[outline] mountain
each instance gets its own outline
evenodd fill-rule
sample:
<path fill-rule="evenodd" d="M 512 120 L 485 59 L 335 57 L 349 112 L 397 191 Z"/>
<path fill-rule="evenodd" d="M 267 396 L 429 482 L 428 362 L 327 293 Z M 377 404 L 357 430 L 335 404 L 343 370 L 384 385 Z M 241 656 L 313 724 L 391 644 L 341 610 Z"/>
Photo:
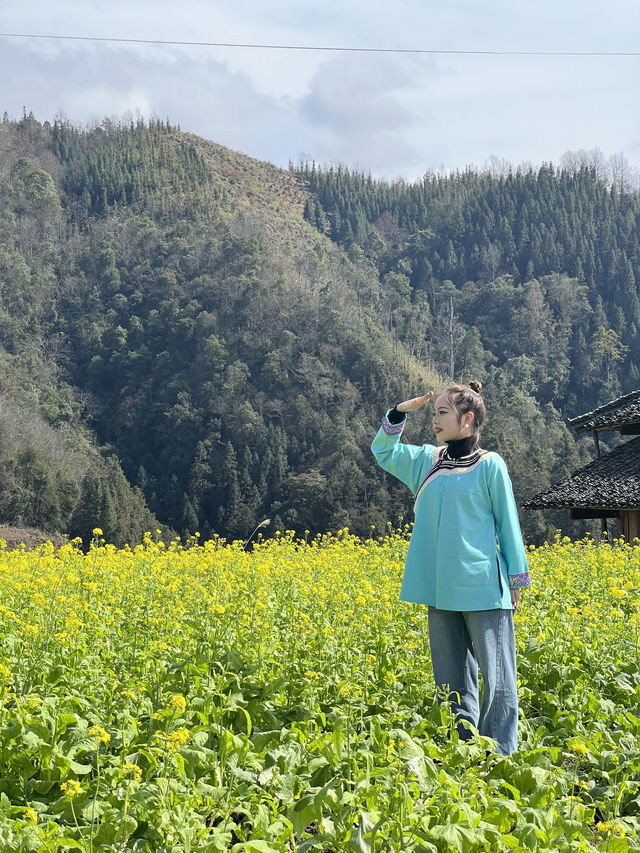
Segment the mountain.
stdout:
<path fill-rule="evenodd" d="M 109 541 L 135 541 L 144 529 L 245 539 L 264 518 L 272 519 L 266 534 L 290 528 L 301 535 L 346 527 L 364 536 L 410 515 L 410 497 L 375 466 L 368 446 L 386 407 L 423 389 L 441 387 L 447 374 L 483 380 L 490 415 L 482 442 L 502 452 L 510 466 L 517 498 L 524 499 L 578 466 L 591 447 L 568 432 L 563 419 L 596 395 L 611 394 L 633 381 L 637 363 L 631 277 L 624 274 L 606 300 L 584 269 L 517 266 L 518 241 L 510 257 L 489 224 L 499 208 L 510 222 L 508 179 L 465 175 L 423 182 L 419 188 L 379 183 L 340 169 L 341 192 L 331 201 L 329 173 L 276 169 L 160 122 L 112 123 L 84 130 L 62 121 L 41 124 L 26 114 L 22 121 L 0 123 L 0 357 L 3 363 L 0 415 L 10 426 L 1 445 L 0 521 L 9 524 L 33 524 L 88 540 L 97 525 Z M 597 224 L 605 209 L 617 215 L 616 269 L 638 270 L 633 240 L 638 197 L 585 179 L 569 204 Z M 567 192 L 558 174 L 514 180 L 528 210 L 530 242 L 547 208 L 528 199 L 545 181 L 553 186 L 552 207 Z M 523 516 L 523 527 L 531 541 L 545 537 L 559 523 L 570 533 L 580 529 L 561 516 Z M 419 415 L 406 430 L 410 441 L 430 440 L 429 415 Z M 592 247 L 597 270 L 604 240 Z M 38 508 L 41 494 L 49 495 L 47 513 Z M 621 306 L 625 328 L 612 306 Z"/>
<path fill-rule="evenodd" d="M 92 433 L 114 468 L 116 457 L 128 480 L 163 524 L 178 532 L 246 538 L 259 521 L 271 516 L 273 528 L 317 531 L 348 525 L 365 532 L 403 510 L 399 490 L 387 490 L 367 451 L 372 426 L 387 401 L 430 379 L 429 373 L 371 320 L 367 307 L 375 292 L 367 273 L 306 223 L 302 216 L 307 193 L 295 176 L 161 124 L 126 126 L 106 124 L 87 132 L 59 122 L 50 127 L 27 116 L 22 122 L 0 124 L 2 235 L 2 318 L 0 338 L 6 363 L 18 365 L 27 351 L 32 359 L 19 384 L 56 437 L 70 432 L 75 442 Z M 55 483 L 70 475 L 69 499 L 56 517 L 41 520 L 75 536 L 82 515 L 84 537 L 97 524 L 108 538 L 115 536 L 98 501 L 95 471 L 85 455 L 77 471 L 65 461 L 61 472 L 51 470 Z M 19 514 L 8 501 L 2 508 L 5 523 L 35 523 L 27 510 Z"/>
<path fill-rule="evenodd" d="M 502 370 L 516 358 L 519 373 L 525 370 L 527 387 L 539 401 L 553 403 L 564 416 L 585 410 L 638 385 L 640 378 L 640 299 L 640 196 L 630 170 L 612 169 L 610 181 L 602 178 L 602 169 L 579 160 L 567 168 L 509 169 L 500 174 L 473 171 L 444 175 L 428 175 L 415 184 L 383 182 L 342 168 L 322 170 L 306 164 L 296 172 L 315 195 L 315 204 L 308 203 L 304 215 L 349 251 L 363 251 L 374 261 L 380 279 L 396 292 L 396 301 L 389 319 L 403 339 L 417 338 L 405 319 L 419 307 L 425 317 L 421 339 L 414 344 L 424 353 L 432 352 L 437 365 L 448 371 L 460 361 L 464 338 L 473 328 L 483 349 L 476 356 Z M 441 334 L 450 326 L 453 314 L 456 341 Z"/>

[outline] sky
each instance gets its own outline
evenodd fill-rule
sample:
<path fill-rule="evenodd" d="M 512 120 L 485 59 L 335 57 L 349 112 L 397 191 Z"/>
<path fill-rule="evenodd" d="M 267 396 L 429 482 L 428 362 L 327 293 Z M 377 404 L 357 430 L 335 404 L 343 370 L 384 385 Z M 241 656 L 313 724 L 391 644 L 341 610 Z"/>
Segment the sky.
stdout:
<path fill-rule="evenodd" d="M 0 37 L 0 111 L 19 119 L 24 107 L 42 122 L 61 114 L 79 126 L 130 114 L 167 119 L 183 129 L 278 166 L 309 159 L 325 165 L 342 163 L 383 178 L 415 180 L 430 171 L 528 164 L 561 163 L 564 152 L 599 149 L 606 157 L 622 154 L 633 169 L 640 170 L 640 5 L 636 0 L 399 0 L 393 3 L 377 0 L 233 0 L 0 0 L 0 33 L 178 41 L 436 51 L 636 52 L 636 56 L 544 56 L 457 54 L 339 52 L 141 44 Z"/>

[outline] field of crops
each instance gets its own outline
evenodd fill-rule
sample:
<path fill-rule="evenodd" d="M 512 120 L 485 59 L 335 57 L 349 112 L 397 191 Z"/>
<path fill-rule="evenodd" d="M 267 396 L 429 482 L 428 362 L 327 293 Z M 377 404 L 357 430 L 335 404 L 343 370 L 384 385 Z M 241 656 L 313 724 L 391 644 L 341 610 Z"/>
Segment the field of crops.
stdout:
<path fill-rule="evenodd" d="M 0 550 L 0 849 L 14 851 L 285 851 L 609 851 L 640 851 L 640 547 L 559 541 L 529 552 L 534 582 L 516 615 L 521 705 L 521 750 L 509 759 L 494 754 L 488 740 L 459 741 L 447 708 L 438 704 L 430 672 L 425 608 L 397 601 L 407 531 L 361 543 L 344 531 L 306 543 L 285 534 L 258 545 L 251 553 L 216 540 L 191 548 L 146 539 L 143 545 L 119 551 L 97 540 L 86 556 L 73 545 L 30 552 Z"/>

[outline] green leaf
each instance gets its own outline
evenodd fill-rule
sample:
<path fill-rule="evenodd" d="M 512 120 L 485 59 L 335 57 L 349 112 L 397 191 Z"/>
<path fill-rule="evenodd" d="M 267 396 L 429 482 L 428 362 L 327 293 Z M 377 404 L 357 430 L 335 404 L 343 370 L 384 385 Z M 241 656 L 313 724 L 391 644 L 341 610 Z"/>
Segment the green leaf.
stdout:
<path fill-rule="evenodd" d="M 193 733 L 191 739 L 191 743 L 198 747 L 203 747 L 207 744 L 209 737 L 209 732 L 205 730 L 201 730 Z"/>
<path fill-rule="evenodd" d="M 290 812 L 289 817 L 292 822 L 295 835 L 299 835 L 311 824 L 317 820 L 319 821 L 322 815 L 321 804 L 319 810 L 315 795 L 307 795 L 296 802 Z"/>
<path fill-rule="evenodd" d="M 537 850 L 540 843 L 546 841 L 545 834 L 535 824 L 525 823 L 513 829 L 512 833 L 522 844 L 532 850 Z"/>
<path fill-rule="evenodd" d="M 241 671 L 245 668 L 245 664 L 242 658 L 236 653 L 229 649 L 226 653 L 223 659 L 224 662 L 230 670 Z"/>
<path fill-rule="evenodd" d="M 48 683 L 53 685 L 57 683 L 64 675 L 67 669 L 61 666 L 58 666 L 51 669 L 47 674 L 46 679 Z"/>
<path fill-rule="evenodd" d="M 0 739 L 4 742 L 8 742 L 12 740 L 21 733 L 22 729 L 21 723 L 14 723 L 4 727 L 0 731 Z M 45 731 L 49 734 L 48 730 L 46 728 Z"/>
<path fill-rule="evenodd" d="M 259 731 L 253 730 L 250 737 L 255 751 L 260 753 L 274 740 L 278 740 L 282 731 L 278 728 L 277 730 Z"/>
<path fill-rule="evenodd" d="M 358 825 L 354 833 L 351 834 L 347 846 L 349 850 L 356 851 L 356 853 L 371 853 L 371 843 L 365 836 L 371 833 L 375 826 L 366 813 L 360 812 L 358 819 Z"/>
<path fill-rule="evenodd" d="M 51 743 L 51 738 L 52 732 L 47 727 L 42 725 L 42 723 L 33 722 L 24 727 L 25 733 L 25 738 L 27 733 L 31 733 L 40 740 L 41 743 Z"/>
<path fill-rule="evenodd" d="M 134 833 L 138 826 L 138 823 L 134 817 L 130 815 L 123 815 L 119 825 L 114 835 L 114 840 L 120 842 L 126 842 L 130 835 Z"/>
<path fill-rule="evenodd" d="M 294 774 L 286 774 L 278 778 L 277 785 L 277 795 L 285 805 L 292 804 L 295 798 L 295 793 L 298 781 L 298 777 Z"/>
<path fill-rule="evenodd" d="M 111 808 L 107 802 L 98 800 L 91 800 L 82 807 L 81 814 L 86 820 L 91 821 L 101 817 Z"/>
<path fill-rule="evenodd" d="M 61 734 L 66 730 L 68 726 L 76 726 L 78 723 L 78 719 L 76 715 L 71 713 L 60 713 L 57 718 L 57 725 L 58 733 Z"/>
<path fill-rule="evenodd" d="M 12 806 L 11 802 L 3 791 L 0 795 L 0 816 L 6 816 L 10 815 L 12 810 Z"/>
<path fill-rule="evenodd" d="M 483 814 L 483 820 L 496 826 L 501 832 L 505 832 L 511 828 L 517 819 L 520 810 L 517 804 L 513 800 L 502 799 L 504 800 L 494 801 Z"/>
<path fill-rule="evenodd" d="M 430 827 L 428 831 L 429 835 L 437 841 L 443 841 L 450 845 L 453 849 L 462 853 L 466 853 L 471 850 L 478 842 L 483 840 L 482 834 L 477 831 L 461 825 L 450 824 L 445 825 Z"/>
<path fill-rule="evenodd" d="M 328 849 L 322 838 L 310 838 L 297 845 L 296 849 L 296 853 L 310 853 L 310 851 L 325 851 Z"/>
<path fill-rule="evenodd" d="M 219 851 L 219 853 L 228 853 L 232 839 L 232 832 L 226 829 L 222 830 L 218 828 L 212 828 L 207 837 L 207 845 L 205 849 L 210 853 L 213 851 Z"/>
<path fill-rule="evenodd" d="M 240 706 L 237 710 L 238 714 L 242 714 L 244 716 L 246 723 L 246 733 L 249 738 L 251 736 L 252 726 L 251 718 L 249 714 L 245 708 Z"/>
<path fill-rule="evenodd" d="M 627 853 L 631 849 L 629 840 L 625 837 L 613 836 L 609 836 L 605 844 L 604 849 L 606 849 L 607 853 Z"/>
<path fill-rule="evenodd" d="M 425 833 L 417 829 L 409 828 L 407 831 L 410 836 L 422 842 L 416 848 L 416 853 L 438 853 L 438 847 L 431 843 L 427 838 Z"/>
<path fill-rule="evenodd" d="M 78 775 L 84 775 L 88 774 L 92 772 L 93 768 L 91 764 L 82 764 L 72 760 L 69 763 L 69 767 L 72 771 Z"/>
<path fill-rule="evenodd" d="M 58 781 L 52 780 L 42 780 L 31 779 L 29 782 L 30 787 L 35 791 L 41 794 L 47 794 L 54 786 L 58 784 Z"/>
<path fill-rule="evenodd" d="M 178 772 L 181 778 L 186 778 L 185 769 L 185 761 L 183 756 L 179 753 L 175 753 L 172 757 L 172 761 Z"/>

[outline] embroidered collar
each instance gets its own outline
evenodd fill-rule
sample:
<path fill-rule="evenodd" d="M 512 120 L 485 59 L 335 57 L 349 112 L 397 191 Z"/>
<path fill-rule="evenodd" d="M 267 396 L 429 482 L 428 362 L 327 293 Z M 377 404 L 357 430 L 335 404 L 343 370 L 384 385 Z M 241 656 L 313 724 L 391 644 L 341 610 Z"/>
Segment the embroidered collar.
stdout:
<path fill-rule="evenodd" d="M 479 448 L 477 448 L 468 455 L 453 459 L 449 458 L 445 447 L 435 462 L 429 470 L 423 480 L 416 494 L 416 503 L 426 486 L 437 477 L 460 473 L 464 474 L 474 469 L 482 459 L 492 456 L 492 452 Z"/>

